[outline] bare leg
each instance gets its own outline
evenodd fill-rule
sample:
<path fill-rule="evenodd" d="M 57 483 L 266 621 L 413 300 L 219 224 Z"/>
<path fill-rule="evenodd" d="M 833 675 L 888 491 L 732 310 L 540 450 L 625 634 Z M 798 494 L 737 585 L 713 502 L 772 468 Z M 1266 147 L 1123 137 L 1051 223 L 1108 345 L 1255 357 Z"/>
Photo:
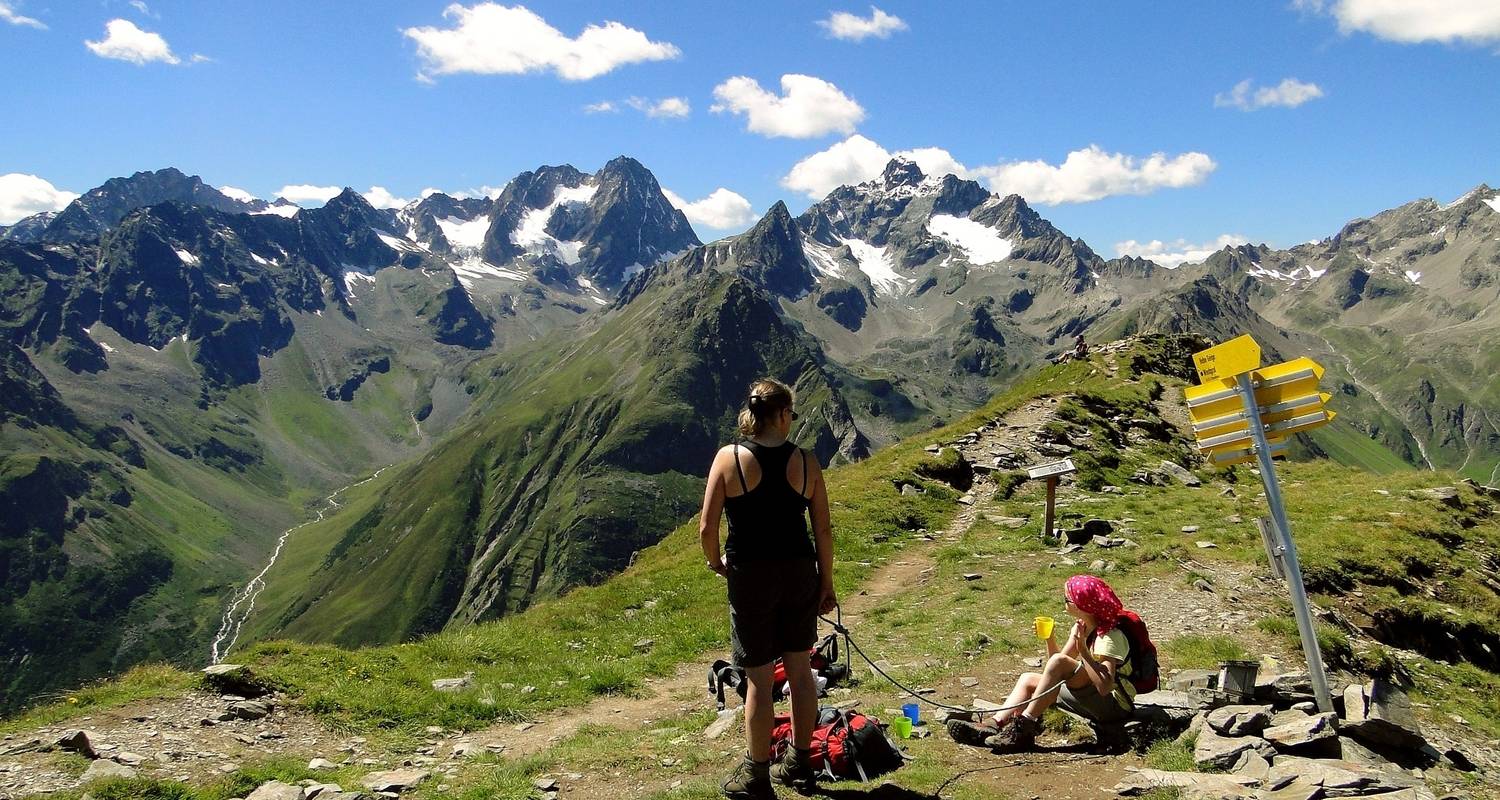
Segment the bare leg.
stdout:
<path fill-rule="evenodd" d="M 1072 686 L 1079 686 L 1088 681 L 1087 676 L 1077 669 L 1079 661 L 1062 653 L 1052 655 L 1042 673 L 1038 688 L 1043 689 L 1065 682 Z M 1026 716 L 1034 720 L 1039 720 L 1046 709 L 1054 703 L 1059 695 L 1061 688 L 1054 688 L 1044 694 L 1034 696 L 1031 702 L 1025 709 Z"/>
<path fill-rule="evenodd" d="M 790 687 L 790 696 L 793 736 L 793 745 L 799 749 L 807 749 L 811 746 L 812 732 L 816 725 L 817 713 L 817 692 L 810 664 L 810 653 L 806 650 L 798 652 L 786 652 L 782 657 Z"/>
<path fill-rule="evenodd" d="M 1014 688 L 1003 704 L 1007 708 L 995 714 L 993 720 L 998 725 L 1002 725 L 1005 721 L 1019 713 L 1022 707 L 1021 705 L 1031 698 L 1038 685 L 1041 674 L 1028 672 L 1021 675 L 1018 679 Z"/>
<path fill-rule="evenodd" d="M 747 753 L 753 761 L 764 762 L 769 761 L 770 739 L 774 712 L 772 679 L 774 667 L 773 662 L 763 665 L 746 669 L 747 689 L 745 708 L 745 726 L 747 742 Z"/>

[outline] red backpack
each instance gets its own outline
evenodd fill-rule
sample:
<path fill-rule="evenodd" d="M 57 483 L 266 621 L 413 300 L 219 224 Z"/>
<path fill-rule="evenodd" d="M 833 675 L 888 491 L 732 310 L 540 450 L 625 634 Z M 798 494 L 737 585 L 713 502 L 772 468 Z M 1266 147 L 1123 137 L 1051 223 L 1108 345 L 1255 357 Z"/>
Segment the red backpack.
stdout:
<path fill-rule="evenodd" d="M 1129 651 L 1125 662 L 1131 665 L 1131 674 L 1123 677 L 1131 682 L 1138 694 L 1153 692 L 1158 688 L 1160 667 L 1157 649 L 1151 640 L 1146 625 L 1136 612 L 1123 609 L 1117 619 L 1116 626 L 1125 636 L 1129 645 Z"/>
<path fill-rule="evenodd" d="M 887 738 L 878 719 L 853 711 L 841 711 L 835 708 L 825 707 L 819 709 L 818 723 L 813 732 L 810 753 L 810 767 L 832 780 L 851 780 L 857 778 L 862 781 L 898 769 L 904 762 L 901 752 Z M 793 744 L 791 719 L 789 715 L 777 715 L 773 722 L 771 759 L 779 760 Z"/>

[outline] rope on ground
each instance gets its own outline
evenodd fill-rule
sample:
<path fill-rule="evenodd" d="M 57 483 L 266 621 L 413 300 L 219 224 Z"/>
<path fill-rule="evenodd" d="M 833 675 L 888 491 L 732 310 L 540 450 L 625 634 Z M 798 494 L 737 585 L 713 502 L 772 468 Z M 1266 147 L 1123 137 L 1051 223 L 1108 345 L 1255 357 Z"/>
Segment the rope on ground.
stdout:
<path fill-rule="evenodd" d="M 921 702 L 946 710 L 978 715 L 1022 708 L 1030 704 L 1035 698 L 1045 696 L 1057 690 L 1075 675 L 1082 667 L 1081 661 L 1069 675 L 1062 678 L 1041 692 L 1033 693 L 1032 697 L 1015 704 L 983 709 L 950 705 L 929 698 L 899 682 L 888 674 L 871 659 L 854 641 L 847 628 L 842 624 L 840 608 L 837 622 L 820 615 L 820 619 L 832 626 L 835 632 L 843 636 L 847 647 L 846 653 L 850 650 L 856 653 L 879 675 L 902 691 Z"/>

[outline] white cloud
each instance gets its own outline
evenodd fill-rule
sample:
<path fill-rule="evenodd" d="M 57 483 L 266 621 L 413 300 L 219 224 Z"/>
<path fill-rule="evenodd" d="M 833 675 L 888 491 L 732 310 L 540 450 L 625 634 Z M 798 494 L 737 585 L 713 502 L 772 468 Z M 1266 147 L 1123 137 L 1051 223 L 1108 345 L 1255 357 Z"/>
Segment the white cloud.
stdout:
<path fill-rule="evenodd" d="M 16 11 L 13 3 L 0 0 L 0 20 L 13 25 L 32 27 L 46 31 L 47 26 L 38 19 L 22 15 Z"/>
<path fill-rule="evenodd" d="M 320 186 L 304 184 L 282 186 L 276 195 L 301 206 L 324 204 L 342 192 L 342 188 L 337 186 Z"/>
<path fill-rule="evenodd" d="M 902 19 L 871 6 L 871 17 L 863 18 L 848 12 L 833 12 L 827 20 L 819 21 L 819 25 L 824 28 L 835 38 L 851 41 L 861 41 L 870 37 L 885 39 L 890 37 L 894 32 L 907 30 L 908 26 Z"/>
<path fill-rule="evenodd" d="M 601 102 L 585 105 L 582 110 L 587 114 L 608 113 L 613 113 L 618 110 L 617 106 L 611 101 L 601 101 Z"/>
<path fill-rule="evenodd" d="M 250 202 L 257 199 L 253 194 L 245 190 L 231 186 L 219 186 L 217 188 L 220 193 L 232 199 L 244 202 Z"/>
<path fill-rule="evenodd" d="M 1143 159 L 1118 153 L 1107 153 L 1097 146 L 1071 152 L 1061 165 L 1054 166 L 1042 161 L 1013 162 L 990 166 L 967 167 L 942 148 L 928 147 L 893 152 L 858 134 L 797 162 L 781 181 L 781 185 L 819 199 L 838 186 L 856 184 L 877 177 L 893 156 L 914 161 L 928 175 L 954 174 L 962 178 L 985 181 L 991 190 L 1001 194 L 1019 193 L 1029 202 L 1048 205 L 1091 201 L 1122 194 L 1144 195 L 1163 188 L 1179 188 L 1203 182 L 1218 165 L 1206 154 L 1191 152 L 1172 157 L 1159 152 Z"/>
<path fill-rule="evenodd" d="M 129 5 L 144 16 L 156 16 L 151 13 L 147 3 L 142 0 L 130 0 Z"/>
<path fill-rule="evenodd" d="M 690 222 L 709 228 L 722 230 L 747 226 L 756 219 L 752 206 L 746 198 L 724 187 L 720 187 L 700 200 L 689 202 L 669 190 L 663 189 L 663 193 L 671 204 L 682 211 Z"/>
<path fill-rule="evenodd" d="M 397 197 L 381 186 L 373 186 L 368 190 L 362 193 L 366 200 L 375 208 L 382 209 L 402 208 L 410 203 L 410 199 Z"/>
<path fill-rule="evenodd" d="M 1487 0 L 1295 0 L 1294 6 L 1310 12 L 1331 14 L 1338 22 L 1341 32 L 1346 34 L 1356 31 L 1369 33 L 1379 38 L 1401 43 L 1440 42 L 1451 43 L 1490 44 L 1500 42 L 1500 4 Z"/>
<path fill-rule="evenodd" d="M 1174 156 L 1159 152 L 1143 158 L 1117 153 L 1107 153 L 1095 144 L 1083 149 L 1070 152 L 1063 162 L 1055 166 L 1039 160 L 1007 163 L 992 167 L 983 167 L 974 171 L 986 178 L 991 189 L 1001 194 L 1018 193 L 1029 202 L 1048 205 L 1093 201 L 1115 195 L 1146 195 L 1165 188 L 1181 188 L 1202 183 L 1218 167 L 1211 157 L 1201 152 L 1189 152 Z"/>
<path fill-rule="evenodd" d="M 1324 96 L 1324 91 L 1316 84 L 1303 82 L 1291 77 L 1282 80 L 1277 86 L 1254 87 L 1250 79 L 1244 80 L 1235 85 L 1231 91 L 1215 94 L 1214 107 L 1231 107 L 1246 111 L 1250 111 L 1272 106 L 1294 108 L 1309 101 Z"/>
<path fill-rule="evenodd" d="M 687 118 L 691 112 L 691 107 L 686 98 L 678 97 L 670 97 L 655 101 L 639 97 L 631 97 L 626 100 L 626 104 L 652 118 Z"/>
<path fill-rule="evenodd" d="M 106 37 L 100 41 L 84 41 L 88 49 L 100 57 L 126 61 L 139 65 L 157 61 L 175 65 L 181 61 L 174 55 L 165 39 L 157 33 L 144 31 L 128 20 L 114 19 L 106 23 Z"/>
<path fill-rule="evenodd" d="M 201 53 L 194 53 L 190 59 L 190 63 L 210 63 L 214 61 L 214 59 Z"/>
<path fill-rule="evenodd" d="M 416 43 L 423 66 L 418 78 L 430 80 L 432 76 L 457 73 L 512 74 L 552 71 L 565 80 L 588 80 L 630 63 L 676 59 L 681 51 L 671 43 L 650 41 L 644 33 L 613 21 L 587 26 L 576 38 L 569 38 L 524 6 L 509 7 L 490 2 L 482 2 L 468 8 L 454 2 L 442 14 L 454 23 L 452 28 L 422 27 L 407 28 L 403 33 Z"/>
<path fill-rule="evenodd" d="M 1149 259 L 1169 269 L 1174 269 L 1184 264 L 1199 263 L 1225 247 L 1233 247 L 1250 243 L 1247 237 L 1237 234 L 1222 234 L 1210 242 L 1202 243 L 1191 243 L 1183 239 L 1167 242 L 1155 239 L 1145 243 L 1132 240 L 1115 243 L 1114 248 L 1117 257 L 1130 256 Z"/>
<path fill-rule="evenodd" d="M 79 195 L 60 189 L 39 176 L 20 173 L 0 174 L 0 225 L 12 224 L 28 216 L 45 211 L 59 211 Z"/>
<path fill-rule="evenodd" d="M 833 84 L 815 77 L 797 74 L 786 74 L 781 77 L 782 96 L 778 96 L 761 87 L 755 79 L 741 76 L 728 79 L 714 89 L 715 104 L 710 109 L 717 113 L 728 112 L 748 115 L 748 130 L 772 137 L 811 138 L 837 132 L 850 133 L 865 116 L 864 108 Z"/>

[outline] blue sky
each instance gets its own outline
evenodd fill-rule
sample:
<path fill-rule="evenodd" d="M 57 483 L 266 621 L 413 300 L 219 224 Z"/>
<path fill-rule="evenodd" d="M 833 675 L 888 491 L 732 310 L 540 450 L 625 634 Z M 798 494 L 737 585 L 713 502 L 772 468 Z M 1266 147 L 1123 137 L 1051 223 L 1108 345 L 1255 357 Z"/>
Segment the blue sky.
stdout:
<path fill-rule="evenodd" d="M 13 196 L 31 175 L 63 191 L 82 192 L 110 177 L 169 165 L 270 199 L 286 185 L 380 187 L 403 199 L 426 190 L 479 191 L 541 164 L 569 163 L 590 172 L 619 153 L 637 157 L 686 203 L 726 190 L 691 214 L 704 239 L 733 232 L 781 198 L 798 214 L 827 181 L 858 174 L 886 153 L 928 147 L 924 163 L 952 163 L 998 191 L 1018 190 L 1059 227 L 1111 258 L 1120 242 L 1162 240 L 1168 252 L 1236 236 L 1283 246 L 1334 234 L 1345 221 L 1421 197 L 1451 200 L 1480 182 L 1500 183 L 1500 12 L 1458 0 L 1300 0 L 1290 3 L 900 3 L 815 4 L 769 1 L 730 9 L 690 3 L 533 3 L 523 8 L 467 2 L 243 3 L 101 0 L 0 0 L 0 67 L 6 76 L 8 111 L 0 121 L 0 172 Z M 857 15 L 864 39 L 829 23 L 834 11 Z M 41 201 L 0 194 L 0 216 Z M 789 104 L 779 98 L 786 74 L 797 84 Z M 617 25 L 574 40 L 587 26 Z"/>

